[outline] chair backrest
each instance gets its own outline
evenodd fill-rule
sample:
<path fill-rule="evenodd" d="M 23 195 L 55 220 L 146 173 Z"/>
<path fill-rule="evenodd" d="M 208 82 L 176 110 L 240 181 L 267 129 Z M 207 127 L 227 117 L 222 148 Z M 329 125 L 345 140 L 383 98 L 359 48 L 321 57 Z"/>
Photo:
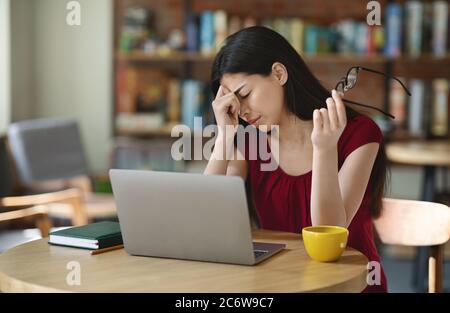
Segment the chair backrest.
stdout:
<path fill-rule="evenodd" d="M 450 208 L 443 204 L 430 202 L 410 200 L 383 198 L 383 210 L 381 215 L 378 219 L 374 220 L 375 227 L 382 242 L 386 244 L 412 246 L 431 246 L 444 244 L 449 240 L 450 234 Z"/>
<path fill-rule="evenodd" d="M 88 175 L 87 164 L 76 120 L 65 118 L 56 118 L 52 119 L 43 119 L 24 121 L 11 124 L 8 129 L 8 139 L 12 156 L 15 162 L 17 172 L 21 184 L 26 186 L 38 182 L 69 179 L 74 177 Z"/>
<path fill-rule="evenodd" d="M 12 165 L 10 160 L 6 143 L 6 136 L 0 136 L 0 197 L 7 196 L 11 195 L 13 191 L 14 187 L 13 174 L 11 169 Z"/>

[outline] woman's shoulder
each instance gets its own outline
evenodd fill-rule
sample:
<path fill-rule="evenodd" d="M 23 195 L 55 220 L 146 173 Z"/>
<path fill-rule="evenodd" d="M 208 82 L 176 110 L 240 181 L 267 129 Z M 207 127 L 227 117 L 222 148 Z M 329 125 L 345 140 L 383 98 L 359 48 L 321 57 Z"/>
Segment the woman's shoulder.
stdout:
<path fill-rule="evenodd" d="M 379 126 L 369 117 L 365 115 L 358 115 L 347 121 L 347 124 L 339 140 L 338 145 L 340 153 L 344 159 L 354 150 L 359 147 L 365 144 L 374 142 L 378 143 L 382 143 L 383 137 L 382 132 Z"/>
<path fill-rule="evenodd" d="M 347 124 L 341 136 L 345 139 L 347 137 L 347 139 L 358 137 L 369 137 L 377 139 L 377 141 L 382 141 L 382 132 L 380 128 L 376 122 L 371 118 L 365 115 L 358 115 L 347 121 Z"/>

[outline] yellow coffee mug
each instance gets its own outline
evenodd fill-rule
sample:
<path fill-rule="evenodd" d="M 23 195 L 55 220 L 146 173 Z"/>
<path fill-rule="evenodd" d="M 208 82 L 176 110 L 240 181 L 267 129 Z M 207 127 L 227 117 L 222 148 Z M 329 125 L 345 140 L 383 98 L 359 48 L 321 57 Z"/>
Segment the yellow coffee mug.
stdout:
<path fill-rule="evenodd" d="M 316 226 L 306 227 L 302 229 L 302 235 L 305 248 L 309 256 L 313 259 L 320 262 L 328 262 L 337 261 L 345 249 L 347 244 L 348 235 L 349 233 L 347 229 L 343 227 L 322 225 L 320 226 Z"/>

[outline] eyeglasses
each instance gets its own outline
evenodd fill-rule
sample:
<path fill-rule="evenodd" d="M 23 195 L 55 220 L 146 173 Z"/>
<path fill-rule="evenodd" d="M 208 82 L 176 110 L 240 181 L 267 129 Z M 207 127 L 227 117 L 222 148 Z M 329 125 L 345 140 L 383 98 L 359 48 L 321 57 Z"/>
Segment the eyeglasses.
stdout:
<path fill-rule="evenodd" d="M 408 95 L 411 96 L 410 92 L 402 82 L 397 78 L 375 70 L 359 66 L 354 66 L 349 69 L 345 77 L 344 77 L 336 84 L 335 90 L 339 92 L 344 93 L 353 88 L 356 84 L 359 72 L 362 70 L 382 75 L 389 79 L 393 79 L 400 83 L 403 88 Z M 371 106 L 352 101 L 343 99 L 343 101 L 348 103 L 357 105 L 369 108 L 374 109 L 394 119 L 394 116 L 378 108 Z"/>

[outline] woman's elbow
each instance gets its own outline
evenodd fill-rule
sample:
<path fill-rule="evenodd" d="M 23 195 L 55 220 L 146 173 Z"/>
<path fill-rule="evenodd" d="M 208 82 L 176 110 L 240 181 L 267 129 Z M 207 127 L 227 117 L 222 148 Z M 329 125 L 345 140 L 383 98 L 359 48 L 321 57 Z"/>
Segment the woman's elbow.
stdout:
<path fill-rule="evenodd" d="M 315 217 L 313 214 L 311 217 L 312 226 L 328 225 L 329 226 L 338 226 L 347 228 L 348 226 L 348 222 L 346 217 L 345 214 L 343 215 L 336 216 L 322 217 Z"/>

